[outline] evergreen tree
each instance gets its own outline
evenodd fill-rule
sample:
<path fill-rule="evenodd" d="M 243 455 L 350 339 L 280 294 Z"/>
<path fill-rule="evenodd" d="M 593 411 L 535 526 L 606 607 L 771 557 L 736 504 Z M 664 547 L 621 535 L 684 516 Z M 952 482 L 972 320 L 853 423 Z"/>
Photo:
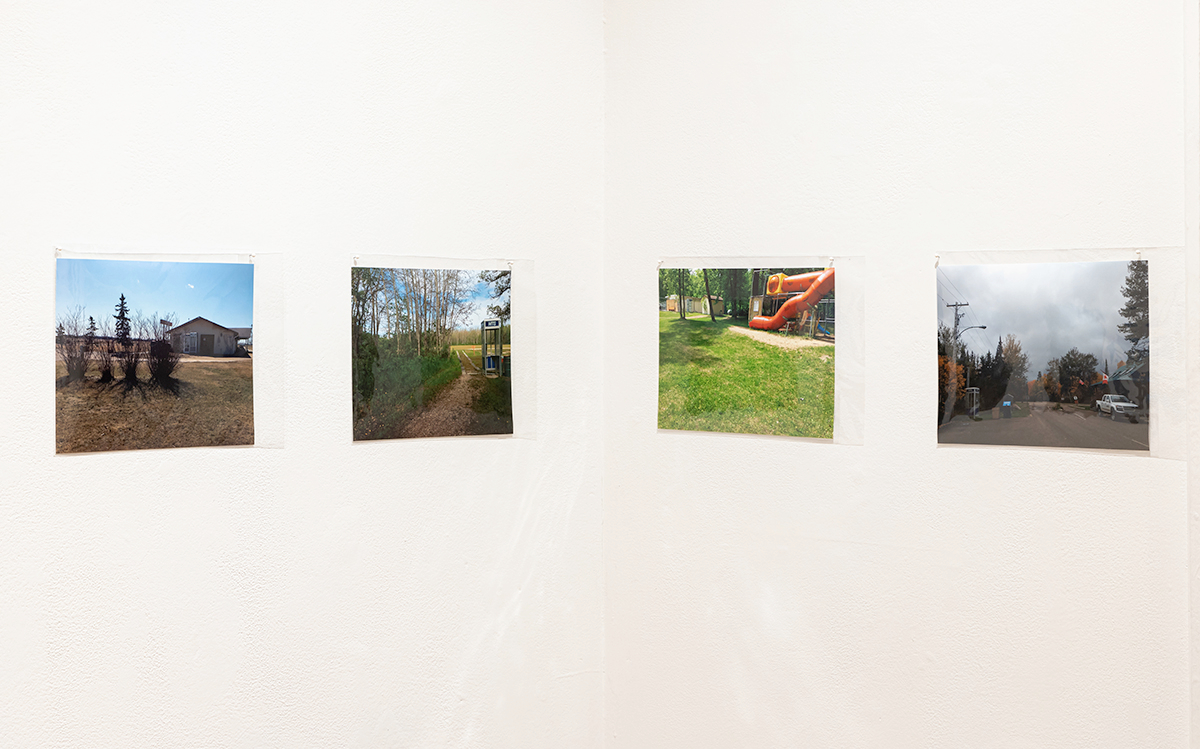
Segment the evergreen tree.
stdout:
<path fill-rule="evenodd" d="M 131 341 L 131 321 L 128 315 L 129 310 L 124 295 L 121 293 L 119 303 L 115 306 L 116 313 L 113 317 L 116 319 L 115 330 L 115 337 L 118 343 L 123 347 L 128 347 Z"/>
<path fill-rule="evenodd" d="M 1008 364 L 1004 356 L 1003 345 L 1003 340 L 998 337 L 997 347 L 994 355 L 993 362 L 994 371 L 993 378 L 997 392 L 997 397 L 1002 398 L 1007 392 L 1011 372 L 1011 368 Z"/>
<path fill-rule="evenodd" d="M 1120 293 L 1127 299 L 1119 314 L 1128 321 L 1118 325 L 1118 329 L 1130 343 L 1134 343 L 1149 334 L 1148 291 L 1148 265 L 1146 261 L 1131 261 L 1128 266 L 1128 272 Z"/>

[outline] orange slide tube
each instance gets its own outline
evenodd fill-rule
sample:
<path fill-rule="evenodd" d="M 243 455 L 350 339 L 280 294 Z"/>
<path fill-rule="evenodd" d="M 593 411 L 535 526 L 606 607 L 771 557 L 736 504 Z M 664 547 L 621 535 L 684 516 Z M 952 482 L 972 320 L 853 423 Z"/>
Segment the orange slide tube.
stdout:
<path fill-rule="evenodd" d="M 767 281 L 766 292 L 769 296 L 781 293 L 803 291 L 808 289 L 824 271 L 817 271 L 793 276 L 786 276 L 781 273 L 770 276 Z"/>
<path fill-rule="evenodd" d="M 751 319 L 749 323 L 750 328 L 766 330 L 776 330 L 783 326 L 787 321 L 816 306 L 817 302 L 834 288 L 834 268 L 829 268 L 823 271 L 786 277 L 781 274 L 769 277 L 767 284 L 767 294 L 774 294 L 783 291 L 794 291 L 805 290 L 803 294 L 794 297 L 785 302 L 772 317 L 758 316 Z"/>

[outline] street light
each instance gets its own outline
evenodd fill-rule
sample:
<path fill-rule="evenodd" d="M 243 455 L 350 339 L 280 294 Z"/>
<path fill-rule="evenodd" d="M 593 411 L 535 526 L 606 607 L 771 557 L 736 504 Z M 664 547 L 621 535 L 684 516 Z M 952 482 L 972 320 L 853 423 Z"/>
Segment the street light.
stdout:
<path fill-rule="evenodd" d="M 986 329 L 987 325 L 977 325 L 961 329 L 955 336 L 955 340 L 957 341 L 958 336 L 967 331 L 973 329 Z"/>
<path fill-rule="evenodd" d="M 974 328 L 983 329 L 987 326 L 971 326 L 960 330 L 959 323 L 962 315 L 961 308 L 970 305 L 966 302 L 946 303 L 946 307 L 954 309 L 954 330 L 948 351 L 951 370 L 950 380 L 943 412 L 943 423 L 948 423 L 952 418 L 954 405 L 957 398 L 957 375 L 953 372 L 956 367 L 958 340 L 961 333 Z"/>
<path fill-rule="evenodd" d="M 945 404 L 943 408 L 943 423 L 948 423 L 952 418 L 954 405 L 957 399 L 957 375 L 953 373 L 956 366 L 958 345 L 961 334 L 972 329 L 987 329 L 984 325 L 971 326 L 960 329 L 959 324 L 961 315 L 960 308 L 969 305 L 965 302 L 959 302 L 945 305 L 954 309 L 954 331 L 949 352 L 949 363 L 951 367 L 951 374 Z M 971 370 L 967 369 L 967 384 L 969 387 L 969 374 Z"/>
<path fill-rule="evenodd" d="M 985 325 L 971 325 L 970 328 L 965 328 L 959 331 L 954 337 L 954 342 L 959 343 L 959 336 L 968 330 L 975 330 L 973 329 L 985 330 L 989 327 Z M 967 370 L 967 388 L 971 388 L 971 370 Z"/>

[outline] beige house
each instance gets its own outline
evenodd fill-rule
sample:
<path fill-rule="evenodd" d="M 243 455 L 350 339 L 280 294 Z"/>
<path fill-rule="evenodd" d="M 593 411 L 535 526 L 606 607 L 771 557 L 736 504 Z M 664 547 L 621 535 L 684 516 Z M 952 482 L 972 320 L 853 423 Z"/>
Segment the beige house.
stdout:
<path fill-rule="evenodd" d="M 170 339 L 173 350 L 180 353 L 207 356 L 235 356 L 237 349 L 238 331 L 214 323 L 201 316 L 173 328 L 170 332 Z"/>
<path fill-rule="evenodd" d="M 704 297 L 685 297 L 685 310 L 687 314 L 710 314 L 709 309 L 709 300 Z M 711 299 L 713 310 L 712 314 L 724 314 L 724 301 L 719 297 L 713 296 Z"/>
<path fill-rule="evenodd" d="M 709 305 L 704 297 L 692 297 L 684 297 L 682 302 L 685 314 L 709 314 Z M 712 296 L 713 314 L 725 314 L 724 302 L 720 297 Z M 666 311 L 678 311 L 680 303 L 676 295 L 672 295 L 666 299 Z"/>

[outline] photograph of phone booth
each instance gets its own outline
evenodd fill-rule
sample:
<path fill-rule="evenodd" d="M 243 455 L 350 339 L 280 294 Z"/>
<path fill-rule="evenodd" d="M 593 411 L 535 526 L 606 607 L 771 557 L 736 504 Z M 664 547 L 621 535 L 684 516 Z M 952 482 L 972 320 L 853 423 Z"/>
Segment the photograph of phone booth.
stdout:
<path fill-rule="evenodd" d="M 979 398 L 980 388 L 976 387 L 969 387 L 965 389 L 965 396 L 967 413 L 972 419 L 978 415 L 979 407 Z"/>
<path fill-rule="evenodd" d="M 501 320 L 497 318 L 484 319 L 481 324 L 482 349 L 481 354 L 483 366 L 483 374 L 487 377 L 500 377 L 504 369 L 504 361 L 501 331 Z"/>

